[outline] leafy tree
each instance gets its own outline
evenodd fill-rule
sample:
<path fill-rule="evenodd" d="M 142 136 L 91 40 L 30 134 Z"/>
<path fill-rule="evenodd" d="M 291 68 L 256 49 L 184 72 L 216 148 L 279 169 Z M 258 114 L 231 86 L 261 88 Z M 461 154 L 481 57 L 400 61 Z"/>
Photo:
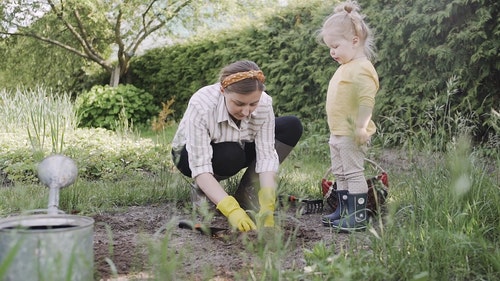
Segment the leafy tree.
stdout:
<path fill-rule="evenodd" d="M 139 51 L 142 44 L 154 35 L 164 37 L 177 37 L 190 33 L 200 27 L 213 26 L 215 22 L 229 14 L 237 15 L 244 11 L 249 12 L 259 7 L 272 6 L 280 1 L 259 1 L 243 0 L 239 1 L 189 0 L 177 0 L 168 2 L 156 0 L 109 0 L 105 1 L 95 0 L 34 0 L 30 1 L 12 0 L 5 0 L 0 3 L 0 11 L 3 15 L 0 19 L 0 36 L 8 36 L 25 37 L 49 44 L 52 47 L 57 47 L 98 65 L 111 75 L 110 84 L 115 87 L 128 72 L 130 59 Z M 109 59 L 111 52 L 114 52 L 114 59 Z"/>
<path fill-rule="evenodd" d="M 47 44 L 41 44 L 37 41 L 26 37 L 11 37 L 1 41 L 5 46 L 2 55 L 3 61 L 0 67 L 0 85 L 6 89 L 14 89 L 22 85 L 23 88 L 35 88 L 38 86 L 47 86 L 59 92 L 79 92 L 85 88 L 91 87 L 85 85 L 84 81 L 89 80 L 88 73 L 99 69 L 96 65 L 61 48 L 54 48 Z M 59 40 L 66 42 L 69 41 L 64 36 L 60 36 Z M 36 28 L 35 25 L 42 25 L 43 19 L 36 23 L 32 28 Z M 106 80 L 100 79 L 99 84 L 106 83 Z M 47 22 L 47 26 L 53 26 Z"/>

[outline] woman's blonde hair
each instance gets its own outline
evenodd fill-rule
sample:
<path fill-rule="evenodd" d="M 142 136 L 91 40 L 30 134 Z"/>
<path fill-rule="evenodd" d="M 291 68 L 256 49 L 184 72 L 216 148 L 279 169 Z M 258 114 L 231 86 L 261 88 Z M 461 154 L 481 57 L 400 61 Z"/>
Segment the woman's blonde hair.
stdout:
<path fill-rule="evenodd" d="M 356 1 L 345 1 L 334 7 L 334 12 L 329 16 L 325 20 L 322 27 L 319 32 L 319 36 L 321 40 L 327 35 L 335 34 L 343 37 L 349 40 L 352 39 L 352 36 L 357 36 L 364 45 L 364 52 L 368 59 L 372 59 L 375 55 L 375 48 L 373 35 L 369 27 L 364 20 L 365 16 L 359 13 L 360 7 Z"/>

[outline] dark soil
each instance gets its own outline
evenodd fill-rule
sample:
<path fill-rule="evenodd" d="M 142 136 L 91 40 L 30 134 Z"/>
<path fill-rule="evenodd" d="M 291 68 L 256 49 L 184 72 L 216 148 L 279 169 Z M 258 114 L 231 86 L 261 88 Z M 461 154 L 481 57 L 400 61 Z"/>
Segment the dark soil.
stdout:
<path fill-rule="evenodd" d="M 148 276 L 145 272 L 151 272 L 149 256 L 149 249 L 152 241 L 161 241 L 167 233 L 171 233 L 166 251 L 175 255 L 168 258 L 182 262 L 179 266 L 183 272 L 176 272 L 175 279 L 184 280 L 205 280 L 207 270 L 217 278 L 211 280 L 234 280 L 235 276 L 241 276 L 243 268 L 251 268 L 255 253 L 248 252 L 246 246 L 249 240 L 256 244 L 266 239 L 257 237 L 257 232 L 238 233 L 225 230 L 211 235 L 205 235 L 198 231 L 178 228 L 176 223 L 181 219 L 189 219 L 192 215 L 188 212 L 184 213 L 172 204 L 130 207 L 124 210 L 101 214 L 94 216 L 95 224 L 94 244 L 95 266 L 97 280 L 147 280 Z M 332 243 L 341 247 L 348 235 L 331 231 L 328 227 L 323 227 L 321 223 L 322 213 L 303 214 L 293 206 L 283 212 L 287 216 L 280 225 L 283 232 L 283 243 L 291 237 L 295 245 L 282 262 L 283 269 L 292 270 L 302 270 L 305 265 L 304 249 L 311 249 L 316 244 L 321 241 L 328 245 Z M 222 215 L 216 214 L 211 224 L 212 227 L 228 228 L 227 220 Z M 109 262 L 116 268 L 115 275 Z M 325 212 L 329 211 L 325 206 Z"/>
<path fill-rule="evenodd" d="M 224 231 L 217 236 L 204 235 L 197 231 L 177 228 L 178 220 L 192 218 L 190 210 L 179 208 L 172 203 L 159 205 L 147 206 L 136 206 L 95 215 L 94 255 L 97 280 L 148 280 L 152 265 L 178 262 L 174 276 L 160 276 L 166 280 L 207 280 L 207 274 L 215 277 L 209 280 L 240 280 L 243 274 L 250 272 L 255 263 L 256 253 L 248 250 L 249 242 L 256 244 L 265 239 L 259 238 L 255 232 L 235 233 Z M 282 239 L 283 243 L 291 238 L 293 242 L 281 263 L 282 269 L 303 271 L 306 264 L 304 253 L 305 249 L 311 249 L 321 241 L 327 246 L 334 245 L 337 252 L 349 245 L 350 234 L 338 233 L 321 225 L 321 216 L 333 210 L 325 204 L 324 212 L 304 214 L 294 206 L 281 209 L 281 215 L 285 217 L 280 224 L 280 228 L 283 233 Z M 376 159 L 378 164 L 386 169 L 389 165 L 392 173 L 406 173 L 414 163 L 405 155 L 388 151 Z M 151 262 L 150 248 L 160 244 L 166 238 L 170 239 L 163 250 L 166 257 L 161 262 L 155 261 Z M 216 227 L 228 228 L 227 220 L 218 213 L 209 225 Z M 355 234 L 361 245 L 368 245 L 368 232 Z M 270 243 L 280 244 L 274 241 Z M 111 270 L 115 267 L 116 271 Z"/>

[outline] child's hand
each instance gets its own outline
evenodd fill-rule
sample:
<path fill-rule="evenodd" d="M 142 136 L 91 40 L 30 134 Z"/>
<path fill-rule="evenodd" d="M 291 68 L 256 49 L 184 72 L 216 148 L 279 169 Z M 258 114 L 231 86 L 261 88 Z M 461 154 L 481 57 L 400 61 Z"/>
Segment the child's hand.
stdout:
<path fill-rule="evenodd" d="M 354 138 L 356 145 L 360 146 L 365 144 L 369 141 L 369 136 L 366 129 L 369 123 L 372 113 L 372 109 L 371 107 L 363 106 L 359 106 L 358 114 L 356 122 L 356 127 L 354 135 Z"/>
<path fill-rule="evenodd" d="M 368 142 L 369 138 L 369 136 L 366 130 L 366 128 L 356 128 L 355 133 L 355 137 L 354 135 L 356 145 L 360 146 L 365 144 Z"/>

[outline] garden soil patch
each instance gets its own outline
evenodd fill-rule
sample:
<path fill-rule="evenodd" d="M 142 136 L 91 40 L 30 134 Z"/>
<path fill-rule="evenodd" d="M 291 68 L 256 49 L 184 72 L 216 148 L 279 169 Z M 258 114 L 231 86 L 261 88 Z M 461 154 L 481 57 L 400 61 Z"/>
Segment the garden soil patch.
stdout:
<path fill-rule="evenodd" d="M 177 280 L 207 280 L 207 275 L 214 277 L 208 280 L 231 280 L 242 279 L 242 274 L 251 272 L 258 254 L 248 250 L 248 241 L 258 244 L 259 238 L 255 232 L 239 233 L 226 232 L 220 237 L 211 237 L 192 230 L 177 228 L 178 220 L 190 219 L 192 215 L 189 210 L 179 208 L 173 202 L 158 205 L 127 207 L 93 216 L 95 223 L 94 248 L 96 279 L 105 281 L 148 280 L 150 272 L 156 272 L 150 267 L 155 265 L 162 266 L 166 263 L 176 263 L 174 276 L 163 276 L 161 278 Z M 332 211 L 326 204 L 323 213 L 301 214 L 295 206 L 281 211 L 284 216 L 280 226 L 283 231 L 282 242 L 292 241 L 280 264 L 281 269 L 303 271 L 306 264 L 304 253 L 306 249 L 311 249 L 321 241 L 328 247 L 335 245 L 335 254 L 348 247 L 352 235 L 335 232 L 321 224 L 321 216 Z M 402 173 L 409 172 L 411 164 L 406 155 L 388 150 L 376 161 L 390 173 Z M 363 249 L 369 249 L 369 231 L 353 234 Z M 216 214 L 209 226 L 228 228 L 227 220 L 221 214 Z M 151 244 L 161 248 L 160 252 L 164 251 L 164 257 L 151 262 Z M 167 241 L 162 247 L 161 241 Z M 156 245 L 150 242 L 157 241 Z"/>
<path fill-rule="evenodd" d="M 255 253 L 251 253 L 245 246 L 250 240 L 257 244 L 261 241 L 265 241 L 266 237 L 258 238 L 256 232 L 241 233 L 229 231 L 223 231 L 212 236 L 202 234 L 195 230 L 183 229 L 176 227 L 179 219 L 190 219 L 191 215 L 189 212 L 184 213 L 172 204 L 163 205 L 136 206 L 112 212 L 95 215 L 94 251 L 97 280 L 147 280 L 148 276 L 145 272 L 151 272 L 149 256 L 152 241 L 161 241 L 169 232 L 168 245 L 165 249 L 166 253 L 171 261 L 182 261 L 176 268 L 175 277 L 179 280 L 205 280 L 207 272 L 217 278 L 211 280 L 234 280 L 235 275 L 241 276 L 241 270 L 246 268 L 251 270 Z M 310 249 L 322 240 L 327 246 L 333 243 L 339 247 L 343 247 L 348 241 L 348 235 L 334 232 L 329 228 L 321 225 L 321 213 L 301 215 L 297 208 L 292 207 L 282 213 L 286 214 L 281 225 L 283 232 L 283 244 L 291 239 L 293 245 L 282 262 L 282 268 L 288 270 L 302 270 L 306 266 L 304 256 L 304 249 Z M 229 227 L 225 218 L 220 214 L 216 214 L 212 221 L 211 226 L 223 228 Z"/>

